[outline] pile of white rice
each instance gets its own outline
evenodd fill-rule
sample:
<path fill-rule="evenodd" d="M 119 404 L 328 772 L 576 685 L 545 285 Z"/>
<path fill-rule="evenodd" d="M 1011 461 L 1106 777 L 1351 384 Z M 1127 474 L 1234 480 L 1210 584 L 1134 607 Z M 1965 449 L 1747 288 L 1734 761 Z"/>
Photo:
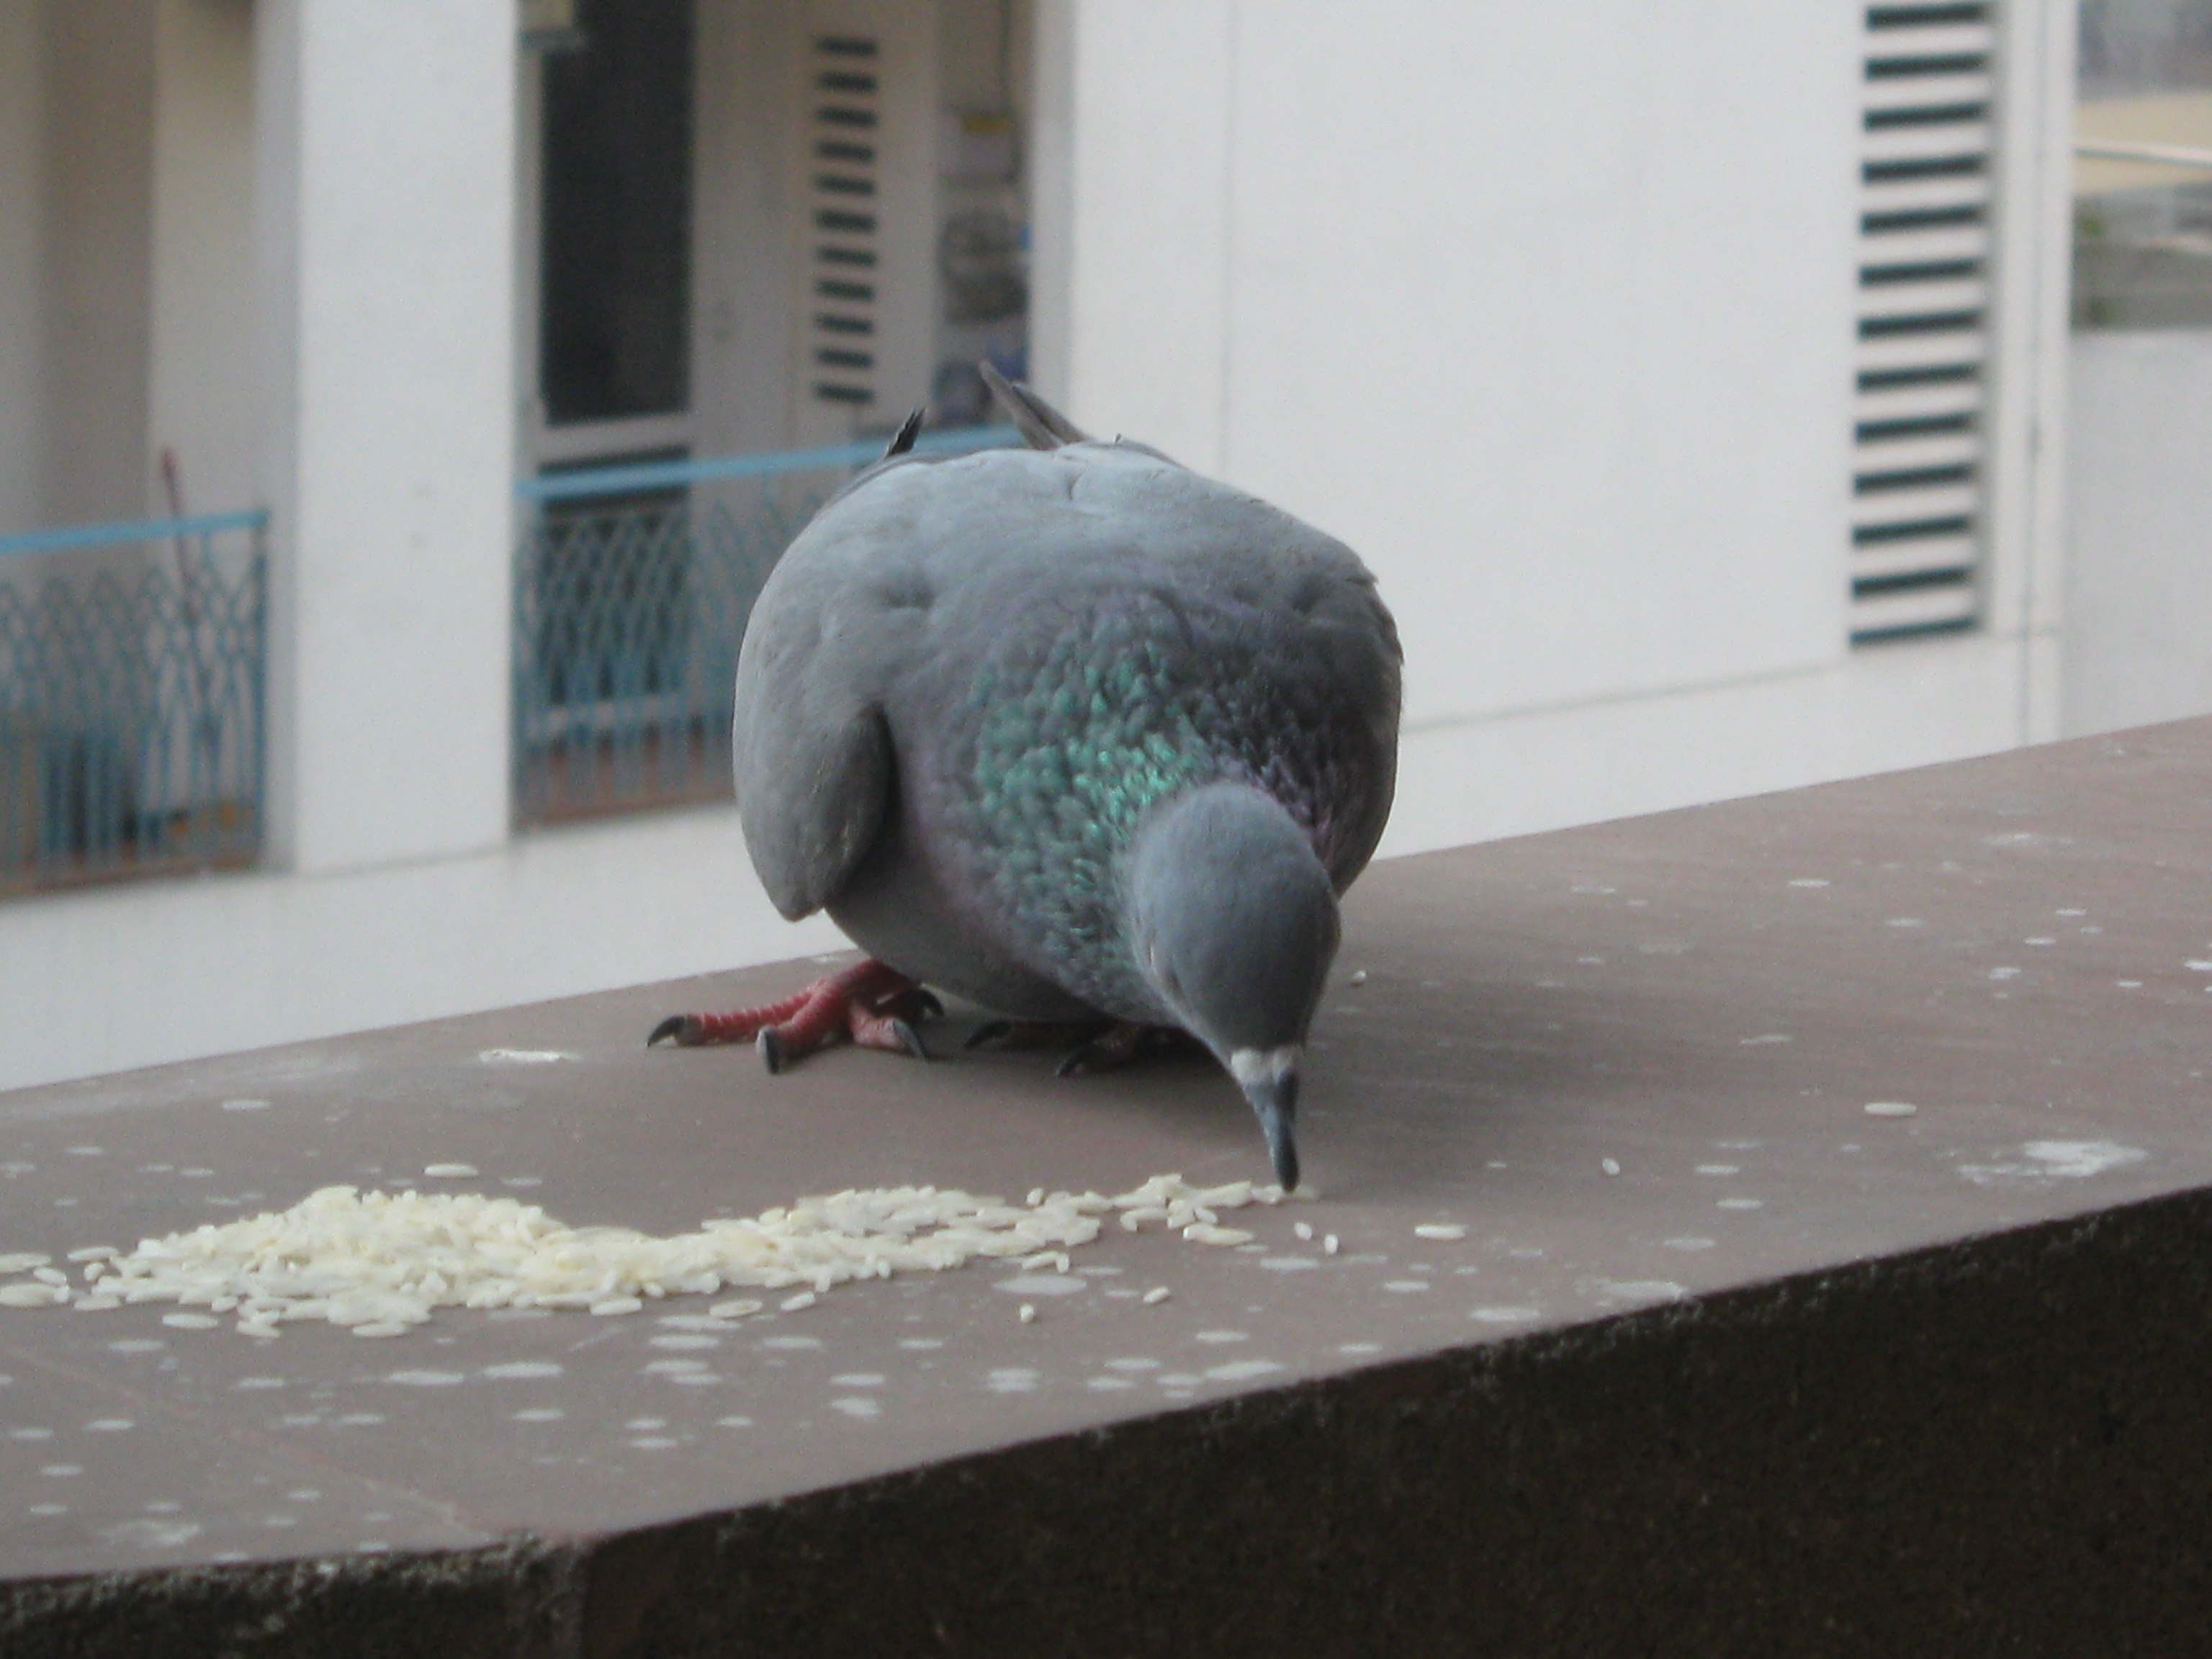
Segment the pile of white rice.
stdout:
<path fill-rule="evenodd" d="M 605 1316 L 638 1312 L 648 1300 L 745 1288 L 791 1292 L 779 1305 L 794 1312 L 842 1283 L 904 1273 L 949 1271 L 977 1258 L 1020 1259 L 1025 1269 L 1069 1270 L 1068 1252 L 1095 1240 L 1111 1213 L 1130 1231 L 1157 1223 L 1194 1242 L 1224 1247 L 1249 1242 L 1250 1233 L 1219 1224 L 1219 1212 L 1285 1200 L 1283 1189 L 1241 1181 L 1205 1189 L 1163 1174 L 1119 1196 L 1034 1190 L 1023 1204 L 927 1186 L 851 1191 L 805 1199 L 751 1218 L 708 1220 L 697 1231 L 662 1237 L 616 1226 L 569 1227 L 536 1206 L 483 1194 L 322 1188 L 289 1209 L 143 1242 L 130 1253 L 100 1245 L 68 1253 L 81 1267 L 82 1285 L 35 1251 L 0 1256 L 0 1307 L 100 1310 L 153 1302 L 177 1304 L 167 1324 L 210 1328 L 229 1315 L 244 1334 L 272 1338 L 287 1322 L 322 1320 L 365 1337 L 397 1336 L 429 1320 L 434 1308 L 576 1310 Z M 761 1301 L 740 1298 L 714 1304 L 712 1316 L 733 1320 L 763 1310 Z"/>

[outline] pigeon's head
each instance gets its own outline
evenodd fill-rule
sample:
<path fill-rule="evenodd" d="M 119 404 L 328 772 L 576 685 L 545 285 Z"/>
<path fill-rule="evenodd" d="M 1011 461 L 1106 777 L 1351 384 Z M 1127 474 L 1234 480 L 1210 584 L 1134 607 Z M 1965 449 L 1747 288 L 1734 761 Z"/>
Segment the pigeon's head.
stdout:
<path fill-rule="evenodd" d="M 1260 1118 L 1277 1175 L 1286 1189 L 1298 1183 L 1294 1121 L 1303 1048 L 1340 934 L 1335 890 L 1306 836 L 1279 803 L 1257 789 L 1237 784 L 1213 784 L 1187 792 L 1158 806 L 1138 832 L 1125 873 L 1126 912 L 1130 945 L 1139 968 L 1162 1003 L 1227 1066 Z"/>

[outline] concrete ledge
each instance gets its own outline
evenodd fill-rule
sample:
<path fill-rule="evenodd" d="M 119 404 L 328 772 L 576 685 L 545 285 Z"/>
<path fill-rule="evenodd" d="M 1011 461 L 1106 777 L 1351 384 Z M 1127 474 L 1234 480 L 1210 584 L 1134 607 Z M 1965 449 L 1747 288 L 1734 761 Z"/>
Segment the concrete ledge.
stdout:
<path fill-rule="evenodd" d="M 10 1654 L 387 1653 L 505 1656 L 1222 1653 L 1826 1654 L 2188 1652 L 2212 1603 L 2212 1423 L 2201 1384 L 2212 1364 L 2212 1194 L 2199 1193 L 1577 1328 L 1457 1352 L 595 1541 L 535 1540 L 448 1553 L 15 1583 L 0 1601 L 0 1633 Z"/>
<path fill-rule="evenodd" d="M 0 1314 L 0 1652 L 53 1654 L 1422 1653 L 1867 1654 L 2187 1652 L 2212 1619 L 2212 721 L 1397 862 L 1359 889 L 1316 1053 L 1308 1149 L 1322 1202 L 1238 1218 L 1262 1234 L 1252 1254 L 1113 1236 L 1081 1258 L 1117 1270 L 1020 1325 L 988 1272 L 858 1286 L 714 1342 L 712 1387 L 667 1387 L 646 1319 L 499 1323 L 456 1312 L 395 1343 L 295 1327 L 276 1346 L 161 1328 L 152 1310 Z M 791 968 L 608 995 L 0 1097 L 1 1247 L 53 1249 L 155 1231 L 461 1156 L 496 1178 L 525 1169 L 555 1214 L 662 1229 L 839 1186 L 927 1177 L 982 1188 L 1258 1173 L 1257 1137 L 1206 1067 L 1170 1065 L 1069 1091 L 1034 1054 L 915 1066 L 844 1052 L 770 1082 L 741 1053 L 642 1054 L 636 1042 L 653 1012 L 787 981 Z M 490 1365 L 557 1353 L 562 1373 L 532 1394 L 567 1413 L 553 1438 L 518 1424 Z M 154 1495 L 196 1522 L 189 1540 L 116 1528 Z M 501 1071 L 478 1058 L 495 1046 L 567 1048 L 573 1061 Z M 874 1390 L 863 1419 L 823 1409 L 831 1383 Z M 1338 1257 L 1291 1238 L 1294 1220 L 1343 1235 Z M 1417 1240 L 1428 1218 L 1466 1224 L 1464 1241 Z M 129 1436 L 77 1431 L 109 1412 L 138 1425 Z M 404 1387 L 399 1369 L 429 1365 L 453 1386 Z M 1172 1282 L 1158 1309 L 1109 1291 Z M 214 1174 L 195 1186 L 173 1169 L 183 1147 Z M 629 1435 L 652 1412 L 664 1453 Z M 1223 1352 L 1267 1364 L 1204 1370 Z M 267 1110 L 220 1109 L 250 1088 Z"/>

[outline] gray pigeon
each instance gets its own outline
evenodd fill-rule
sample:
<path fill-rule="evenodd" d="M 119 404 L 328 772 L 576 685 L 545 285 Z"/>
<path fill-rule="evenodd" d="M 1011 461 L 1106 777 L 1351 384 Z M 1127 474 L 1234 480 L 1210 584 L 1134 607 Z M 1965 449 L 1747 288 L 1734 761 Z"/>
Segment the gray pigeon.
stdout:
<path fill-rule="evenodd" d="M 793 921 L 824 908 L 872 958 L 769 1007 L 671 1018 L 652 1034 L 684 1044 L 757 1040 L 771 1070 L 839 1039 L 923 1055 L 915 1025 L 941 1009 L 923 986 L 948 989 L 1006 1016 L 978 1035 L 1027 1043 L 1054 1033 L 1093 1038 L 1062 1070 L 1103 1068 L 1180 1031 L 1199 1041 L 1226 1066 L 1258 1115 L 1281 1182 L 1297 1184 L 1294 1121 L 1302 1049 L 1339 940 L 1338 898 L 1370 860 L 1389 814 L 1395 781 L 1401 650 L 1370 572 L 1344 544 L 1252 496 L 1194 474 L 1140 443 L 1091 441 L 1030 391 L 988 375 L 1034 447 L 933 460 L 908 454 L 918 421 L 813 520 L 777 563 L 754 609 L 738 667 L 733 759 L 740 818 L 755 867 L 779 911 Z"/>

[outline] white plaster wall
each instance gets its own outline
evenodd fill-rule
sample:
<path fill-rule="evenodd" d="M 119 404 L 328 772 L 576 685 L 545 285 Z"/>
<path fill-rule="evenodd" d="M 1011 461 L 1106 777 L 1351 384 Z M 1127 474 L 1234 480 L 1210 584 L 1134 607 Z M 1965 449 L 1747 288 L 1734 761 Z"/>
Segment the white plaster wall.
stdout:
<path fill-rule="evenodd" d="M 1036 316 L 1039 386 L 1088 429 L 1139 437 L 1203 471 L 1223 471 L 1231 9 L 1225 0 L 1121 0 L 1103 8 L 1093 0 L 1048 1 L 1042 21 L 1051 62 L 1039 78 L 1054 90 L 1041 98 L 1036 240 L 1041 252 Z"/>
<path fill-rule="evenodd" d="M 253 59 L 252 0 L 160 0 L 155 9 L 148 440 L 150 465 L 166 445 L 178 456 L 186 512 L 222 511 L 258 505 L 259 432 L 253 314 Z"/>
<path fill-rule="evenodd" d="M 1072 221 L 1047 229 L 1069 238 L 1063 390 L 1080 422 L 1139 436 L 1283 502 L 1353 543 L 1396 602 L 1407 647 L 1409 716 L 1432 721 L 1835 663 L 1841 657 L 1857 73 L 1851 14 L 1727 0 L 1686 8 L 1395 0 L 1355 9 L 1301 0 L 1075 0 L 1059 21 L 1072 35 Z"/>
<path fill-rule="evenodd" d="M 2073 343 L 2071 439 L 2068 485 L 2069 530 L 2063 682 L 2064 730 L 2075 735 L 2212 712 L 2212 331 L 2082 333 Z"/>
<path fill-rule="evenodd" d="M 1844 614 L 1859 92 L 1856 15 L 1723 0 L 1690 8 L 1398 0 L 1352 11 L 1310 0 L 1045 0 L 1037 21 L 1038 379 L 1092 430 L 1128 432 L 1284 503 L 1349 540 L 1376 570 L 1407 647 L 1407 744 L 1388 854 L 1984 751 L 2049 732 L 2057 677 L 2051 618 L 2015 617 L 1975 636 L 1848 653 Z M 2047 30 L 2029 19 L 2008 144 L 2032 161 L 2048 147 L 2036 98 Z M 2022 186 L 2021 319 L 2046 297 L 2050 206 Z M 2040 349 L 2028 329 L 2006 366 L 2015 403 L 2036 408 Z"/>
<path fill-rule="evenodd" d="M 507 5 L 428 0 L 264 0 L 256 9 L 259 272 L 264 373 L 263 477 L 277 551 L 270 685 L 271 850 L 280 864 L 309 872 L 380 865 L 501 846 L 507 834 L 516 16 Z"/>
<path fill-rule="evenodd" d="M 40 0 L 0 0 L 0 534 L 31 528 L 42 520 L 44 396 L 42 381 L 43 144 L 45 73 Z"/>
<path fill-rule="evenodd" d="M 1977 633 L 1870 648 L 1830 665 L 1512 711 L 1470 720 L 1411 723 L 1401 739 L 1399 795 L 1380 854 L 1386 858 L 1999 751 L 2028 740 L 2028 688 L 2036 676 L 2055 682 L 2056 664 L 2036 662 L 2018 640 Z"/>

